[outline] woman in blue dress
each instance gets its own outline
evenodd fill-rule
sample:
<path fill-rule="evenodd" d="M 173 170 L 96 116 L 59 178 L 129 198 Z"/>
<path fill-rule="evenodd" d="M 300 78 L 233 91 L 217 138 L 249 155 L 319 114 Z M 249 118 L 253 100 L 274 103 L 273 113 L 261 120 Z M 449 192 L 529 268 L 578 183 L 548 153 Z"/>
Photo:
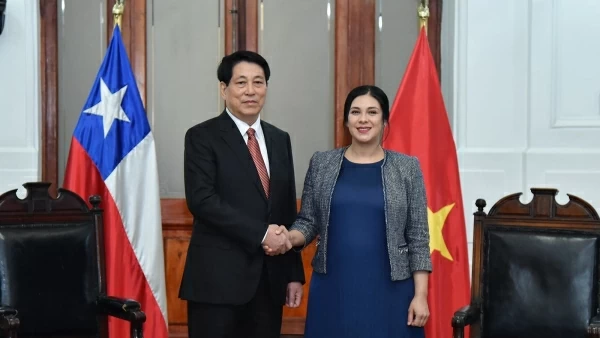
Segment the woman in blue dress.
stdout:
<path fill-rule="evenodd" d="M 344 122 L 353 140 L 349 147 L 314 153 L 305 180 L 300 213 L 287 235 L 293 247 L 303 247 L 319 235 L 316 253 L 312 263 L 313 271 L 310 287 L 305 334 L 305 338 L 366 338 L 423 338 L 425 324 L 429 316 L 427 297 L 428 274 L 431 270 L 425 191 L 422 172 L 416 158 L 383 149 L 381 145 L 383 130 L 389 119 L 389 102 L 384 92 L 376 86 L 361 86 L 349 92 L 344 107 Z"/>

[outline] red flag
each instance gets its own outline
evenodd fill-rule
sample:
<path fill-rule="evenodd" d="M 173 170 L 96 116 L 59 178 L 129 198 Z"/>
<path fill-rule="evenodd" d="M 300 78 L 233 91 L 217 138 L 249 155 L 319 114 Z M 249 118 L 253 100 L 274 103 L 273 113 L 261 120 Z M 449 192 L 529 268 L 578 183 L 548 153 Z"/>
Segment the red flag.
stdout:
<path fill-rule="evenodd" d="M 456 149 L 443 99 L 436 69 L 424 29 L 422 29 L 391 109 L 389 127 L 384 142 L 384 148 L 401 152 L 418 158 L 423 172 L 428 203 L 428 215 L 430 238 L 430 246 L 433 271 L 429 279 L 428 302 L 431 315 L 425 329 L 427 338 L 445 338 L 452 337 L 451 320 L 454 312 L 461 307 L 469 304 L 470 287 L 469 266 L 464 215 Z"/>

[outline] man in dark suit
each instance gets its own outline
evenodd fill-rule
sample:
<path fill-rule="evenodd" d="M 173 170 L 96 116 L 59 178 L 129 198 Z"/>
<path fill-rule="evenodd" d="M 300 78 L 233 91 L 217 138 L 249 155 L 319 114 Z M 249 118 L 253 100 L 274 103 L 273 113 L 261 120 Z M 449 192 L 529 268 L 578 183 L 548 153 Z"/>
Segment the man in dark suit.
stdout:
<path fill-rule="evenodd" d="M 224 57 L 217 71 L 221 93 L 226 105 L 225 111 L 218 116 L 190 128 L 185 137 L 184 175 L 187 205 L 194 217 L 194 224 L 179 294 L 180 298 L 188 301 L 189 338 L 251 337 L 262 338 L 280 337 L 283 304 L 296 308 L 300 304 L 304 275 L 301 257 L 291 247 L 286 235 L 287 231 L 278 225 L 289 227 L 296 219 L 296 202 L 295 181 L 290 137 L 287 133 L 260 119 L 260 113 L 265 101 L 270 71 L 267 61 L 256 52 L 240 51 Z M 281 255 L 268 257 L 263 250 L 263 245 L 275 248 Z"/>

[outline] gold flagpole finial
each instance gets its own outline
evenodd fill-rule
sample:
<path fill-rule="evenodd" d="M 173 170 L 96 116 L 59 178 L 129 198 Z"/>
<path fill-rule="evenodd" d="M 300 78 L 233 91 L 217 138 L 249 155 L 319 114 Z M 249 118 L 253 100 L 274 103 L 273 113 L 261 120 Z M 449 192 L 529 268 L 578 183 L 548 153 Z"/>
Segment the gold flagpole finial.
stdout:
<path fill-rule="evenodd" d="M 124 10 L 124 4 L 125 0 L 115 0 L 115 3 L 112 10 L 113 14 L 115 27 L 117 25 L 121 26 L 122 21 L 122 17 Z"/>
<path fill-rule="evenodd" d="M 427 28 L 428 19 L 430 15 L 429 8 L 428 6 L 429 2 L 428 0 L 422 0 L 419 5 L 418 9 L 419 25 L 419 29 L 425 27 L 425 33 L 427 33 Z"/>

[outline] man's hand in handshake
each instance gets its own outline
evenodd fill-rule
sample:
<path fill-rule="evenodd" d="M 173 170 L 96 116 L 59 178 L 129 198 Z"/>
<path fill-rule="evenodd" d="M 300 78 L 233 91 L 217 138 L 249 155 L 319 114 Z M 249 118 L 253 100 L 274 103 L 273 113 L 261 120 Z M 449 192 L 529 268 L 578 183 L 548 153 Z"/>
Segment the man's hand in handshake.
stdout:
<path fill-rule="evenodd" d="M 268 228 L 266 237 L 263 243 L 263 248 L 266 254 L 273 256 L 285 253 L 292 248 L 292 244 L 290 242 L 288 238 L 288 232 L 285 226 L 279 226 L 275 224 L 270 224 Z"/>

